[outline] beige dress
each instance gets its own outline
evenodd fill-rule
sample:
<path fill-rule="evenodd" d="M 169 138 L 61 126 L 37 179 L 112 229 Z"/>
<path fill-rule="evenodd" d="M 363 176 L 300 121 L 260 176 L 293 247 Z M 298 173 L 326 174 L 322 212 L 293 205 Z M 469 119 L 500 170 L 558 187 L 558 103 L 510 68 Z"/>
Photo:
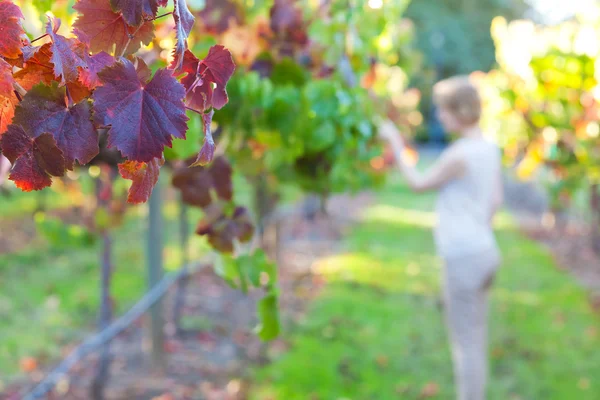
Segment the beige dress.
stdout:
<path fill-rule="evenodd" d="M 495 201 L 499 196 L 501 173 L 500 152 L 495 145 L 482 138 L 463 138 L 452 144 L 466 162 L 466 169 L 463 176 L 448 183 L 441 188 L 436 208 L 438 216 L 438 223 L 435 230 L 435 237 L 438 253 L 444 259 L 443 284 L 446 323 L 449 329 L 457 391 L 457 399 L 462 400 L 483 400 L 485 396 L 485 386 L 487 374 L 487 324 L 488 292 L 501 259 L 491 225 L 491 221 L 496 206 Z"/>

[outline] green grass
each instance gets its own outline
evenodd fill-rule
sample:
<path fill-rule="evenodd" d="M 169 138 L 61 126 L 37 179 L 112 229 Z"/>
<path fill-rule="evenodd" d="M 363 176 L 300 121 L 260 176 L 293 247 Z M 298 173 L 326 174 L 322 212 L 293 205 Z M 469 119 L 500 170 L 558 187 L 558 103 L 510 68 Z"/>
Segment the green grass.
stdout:
<path fill-rule="evenodd" d="M 297 399 L 342 400 L 419 399 L 423 386 L 434 381 L 440 389 L 435 398 L 452 400 L 454 393 L 450 355 L 440 307 L 439 284 L 440 262 L 434 255 L 434 246 L 430 230 L 434 220 L 432 195 L 412 195 L 400 184 L 392 182 L 379 194 L 375 203 L 365 211 L 365 219 L 345 240 L 346 252 L 320 261 L 316 267 L 327 279 L 327 285 L 310 307 L 307 316 L 283 336 L 291 341 L 291 350 L 263 369 L 258 369 L 252 399 L 291 400 Z M 547 250 L 519 234 L 507 214 L 498 217 L 498 238 L 505 257 L 492 294 L 491 327 L 491 379 L 488 390 L 488 400 L 591 400 L 600 398 L 600 319 L 590 310 L 585 293 L 569 275 L 558 270 Z"/>

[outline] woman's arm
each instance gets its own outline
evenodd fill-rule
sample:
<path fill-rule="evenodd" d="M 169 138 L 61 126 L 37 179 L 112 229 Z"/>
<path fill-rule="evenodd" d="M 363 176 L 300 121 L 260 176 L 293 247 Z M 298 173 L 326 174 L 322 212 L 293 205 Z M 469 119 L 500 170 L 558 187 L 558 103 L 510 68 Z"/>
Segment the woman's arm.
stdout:
<path fill-rule="evenodd" d="M 393 150 L 394 157 L 401 172 L 408 184 L 410 188 L 416 192 L 421 192 L 438 189 L 451 180 L 461 176 L 464 172 L 464 163 L 458 151 L 455 147 L 451 147 L 443 152 L 439 159 L 425 172 L 421 173 L 415 168 L 409 165 L 405 160 L 403 155 L 404 145 L 401 137 L 395 125 L 388 120 L 381 124 L 380 131 L 380 135 L 388 140 Z"/>

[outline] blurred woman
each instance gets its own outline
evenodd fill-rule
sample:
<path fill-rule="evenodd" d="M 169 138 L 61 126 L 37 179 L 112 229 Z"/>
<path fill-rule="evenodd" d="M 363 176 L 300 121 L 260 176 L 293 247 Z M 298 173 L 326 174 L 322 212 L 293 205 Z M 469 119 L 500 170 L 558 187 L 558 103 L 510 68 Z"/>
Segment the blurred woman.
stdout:
<path fill-rule="evenodd" d="M 438 222 L 434 232 L 437 250 L 443 261 L 443 283 L 445 318 L 450 338 L 458 400 L 484 400 L 488 360 L 487 351 L 487 315 L 489 290 L 500 262 L 500 255 L 492 228 L 492 218 L 502 202 L 501 161 L 499 149 L 492 143 L 485 139 L 480 128 L 481 102 L 477 89 L 468 77 L 455 77 L 437 83 L 434 87 L 434 101 L 438 109 L 439 119 L 446 131 L 456 133 L 459 138 L 447 148 L 433 165 L 423 173 L 416 170 L 404 158 L 403 140 L 395 126 L 389 121 L 381 125 L 381 135 L 389 140 L 398 166 L 409 187 L 416 192 L 438 190 L 439 195 L 436 207 Z"/>

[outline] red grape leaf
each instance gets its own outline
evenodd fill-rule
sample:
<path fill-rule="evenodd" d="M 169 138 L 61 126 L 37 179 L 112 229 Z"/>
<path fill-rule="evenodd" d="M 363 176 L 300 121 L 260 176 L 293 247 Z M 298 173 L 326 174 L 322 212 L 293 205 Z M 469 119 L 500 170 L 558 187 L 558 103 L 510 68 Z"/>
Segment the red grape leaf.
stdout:
<path fill-rule="evenodd" d="M 279 43 L 279 51 L 281 55 L 293 56 L 295 50 L 300 47 L 304 47 L 308 42 L 308 35 L 306 29 L 306 24 L 303 19 L 303 14 L 301 9 L 297 6 L 297 2 L 293 0 L 275 0 L 270 12 L 270 27 L 276 36 Z"/>
<path fill-rule="evenodd" d="M 29 90 L 34 86 L 41 82 L 49 85 L 55 79 L 54 72 L 54 67 L 51 61 L 52 56 L 51 43 L 46 43 L 29 59 L 23 64 L 23 69 L 15 73 L 14 76 L 16 80 L 25 90 Z"/>
<path fill-rule="evenodd" d="M 172 184 L 181 191 L 182 199 L 183 202 L 190 205 L 203 208 L 208 206 L 212 201 L 210 190 L 212 183 L 212 178 L 205 168 L 200 167 L 188 168 L 187 167 L 175 169 L 173 172 Z"/>
<path fill-rule="evenodd" d="M 212 119 L 214 114 L 214 110 L 210 110 L 210 112 L 202 114 L 205 137 L 204 140 L 203 145 L 194 163 L 189 166 L 202 166 L 206 165 L 212 161 L 214 156 L 215 144 L 212 136 L 211 127 Z"/>
<path fill-rule="evenodd" d="M 11 122 L 14 114 L 14 109 L 18 102 L 18 100 L 14 92 L 13 84 L 15 81 L 12 75 L 12 71 L 13 67 L 4 60 L 0 58 L 0 135 L 6 131 L 6 129 Z"/>
<path fill-rule="evenodd" d="M 214 160 L 209 169 L 213 180 L 213 186 L 219 198 L 227 201 L 231 201 L 233 197 L 232 167 L 224 157 L 216 157 Z"/>
<path fill-rule="evenodd" d="M 110 3 L 106 0 L 80 0 L 73 7 L 79 14 L 78 18 L 73 25 L 73 31 L 82 42 L 88 43 L 92 52 L 96 52 L 105 51 L 111 53 L 114 47 L 115 54 L 119 55 L 123 53 L 125 55 L 134 53 L 140 48 L 141 44 L 148 45 L 154 37 L 154 26 L 152 22 L 144 22 L 140 27 L 128 26 L 122 14 L 114 12 L 110 7 Z M 130 40 L 129 35 L 134 37 Z"/>
<path fill-rule="evenodd" d="M 188 50 L 185 52 L 181 68 L 176 69 L 176 73 L 181 72 L 187 74 L 180 80 L 186 89 L 186 100 L 189 106 L 199 111 L 205 111 L 212 107 L 219 109 L 223 107 L 228 101 L 226 89 L 226 84 L 233 74 L 235 66 L 230 52 L 221 45 L 215 45 L 210 48 L 207 57 L 201 61 L 197 58 Z M 216 85 L 213 90 L 213 83 Z"/>
<path fill-rule="evenodd" d="M 223 207 L 211 207 L 205 211 L 205 216 L 199 223 L 196 229 L 196 234 L 201 235 L 206 235 L 209 243 L 216 249 L 221 252 L 232 252 L 234 249 L 233 241 L 236 239 L 242 242 L 246 242 L 251 239 L 254 231 L 254 227 L 248 212 L 244 207 L 236 207 L 233 216 L 229 217 L 223 213 Z"/>
<path fill-rule="evenodd" d="M 89 89 L 93 89 L 101 85 L 101 83 L 97 75 L 99 71 L 106 67 L 115 63 L 115 58 L 103 51 L 91 56 L 86 54 L 87 58 L 87 64 L 88 68 L 82 69 L 80 71 L 79 79 L 82 84 Z"/>
<path fill-rule="evenodd" d="M 13 165 L 9 178 L 14 181 L 17 187 L 24 191 L 39 190 L 51 185 L 52 181 L 50 176 L 63 176 L 65 171 L 65 162 L 62 151 L 57 146 L 54 137 L 48 133 L 44 133 L 35 138 L 30 137 L 21 126 L 13 124 L 9 126 L 7 132 L 0 137 L 0 147 L 2 147 L 3 153 Z"/>
<path fill-rule="evenodd" d="M 59 87 L 55 81 L 50 87 L 42 84 L 35 86 L 24 96 L 23 100 L 16 109 L 13 123 L 21 125 L 33 138 L 37 137 L 46 132 L 52 134 L 56 141 L 57 146 L 62 150 L 67 168 L 72 170 L 75 160 L 84 165 L 99 153 L 98 134 L 90 120 L 91 116 L 89 101 L 83 101 L 71 107 L 67 105 L 65 87 Z"/>
<path fill-rule="evenodd" d="M 22 69 L 14 74 L 16 80 L 25 90 L 29 90 L 39 83 L 49 84 L 56 80 L 54 73 L 54 65 L 51 61 L 53 55 L 51 50 L 52 44 L 48 42 L 38 49 L 33 56 L 25 62 Z M 75 103 L 79 102 L 91 94 L 90 90 L 84 86 L 81 82 L 77 81 L 67 82 L 67 88 L 72 99 Z M 77 51 L 82 51 L 78 49 Z"/>
<path fill-rule="evenodd" d="M 21 40 L 21 36 L 25 33 L 20 23 L 20 19 L 25 19 L 19 7 L 10 1 L 0 0 L 0 56 L 8 58 L 17 58 L 21 53 L 21 48 L 22 44 Z"/>
<path fill-rule="evenodd" d="M 27 62 L 30 59 L 40 50 L 41 46 L 34 46 L 30 44 L 28 44 L 22 47 L 23 57 L 23 62 Z"/>
<path fill-rule="evenodd" d="M 219 199 L 231 201 L 233 194 L 232 169 L 229 163 L 224 157 L 221 156 L 214 159 L 213 163 L 208 167 L 187 167 L 175 169 L 173 173 L 172 185 L 181 190 L 183 203 L 203 208 L 207 207 L 213 201 L 210 191 L 214 189 Z"/>
<path fill-rule="evenodd" d="M 132 180 L 132 184 L 128 192 L 128 202 L 136 204 L 146 202 L 150 196 L 153 188 L 158 181 L 160 168 L 164 163 L 164 158 L 155 158 L 148 162 L 126 161 L 118 165 L 119 171 L 122 177 L 126 179 Z"/>
<path fill-rule="evenodd" d="M 77 80 L 79 75 L 78 67 L 86 68 L 86 64 L 83 59 L 85 52 L 76 53 L 74 49 L 77 43 L 74 39 L 69 40 L 63 36 L 56 33 L 60 27 L 61 23 L 60 19 L 48 17 L 48 22 L 46 26 L 46 32 L 51 38 L 53 43 L 51 49 L 52 53 L 51 60 L 54 65 L 54 74 L 56 78 L 61 77 L 61 83 L 64 84 L 68 81 L 71 82 Z"/>
<path fill-rule="evenodd" d="M 174 10 L 173 17 L 174 15 L 176 33 L 177 43 L 175 50 L 175 55 L 176 69 L 180 68 L 183 62 L 184 54 L 187 48 L 187 40 L 191 32 L 195 19 L 195 18 L 189 10 L 186 3 L 186 0 L 174 0 Z"/>
<path fill-rule="evenodd" d="M 243 21 L 243 9 L 236 0 L 205 0 L 205 7 L 198 13 L 202 27 L 202 30 L 211 34 L 221 34 L 228 30 L 232 22 L 239 26 Z"/>
<path fill-rule="evenodd" d="M 113 10 L 117 12 L 121 12 L 126 22 L 131 26 L 139 26 L 145 18 L 152 19 L 156 16 L 158 8 L 157 0 L 110 0 L 110 4 Z"/>
<path fill-rule="evenodd" d="M 104 84 L 93 92 L 94 108 L 94 120 L 98 125 L 111 126 L 108 135 L 108 145 L 116 147 L 128 160 L 146 162 L 161 156 L 165 146 L 171 147 L 173 137 L 184 139 L 188 120 L 184 103 L 185 89 L 172 75 L 170 70 L 159 69 L 151 80 L 140 79 L 133 64 L 124 58 L 115 64 L 100 71 L 97 75 Z"/>

